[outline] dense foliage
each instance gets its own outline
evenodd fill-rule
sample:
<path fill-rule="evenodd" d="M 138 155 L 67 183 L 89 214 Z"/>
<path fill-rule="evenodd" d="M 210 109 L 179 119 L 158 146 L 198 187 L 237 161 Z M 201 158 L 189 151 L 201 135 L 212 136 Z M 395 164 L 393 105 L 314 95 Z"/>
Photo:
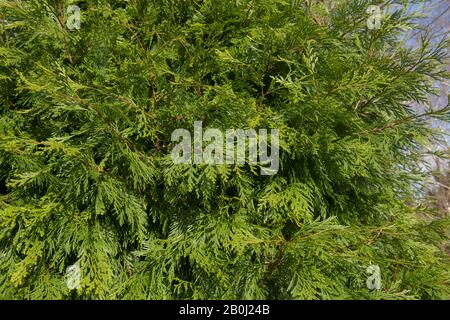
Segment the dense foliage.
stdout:
<path fill-rule="evenodd" d="M 108 0 L 86 1 L 38 0 L 0 0 L 0 298 L 27 299 L 378 299 L 441 299 L 449 297 L 449 262 L 439 245 L 445 240 L 449 220 L 419 220 L 413 198 L 422 179 L 423 148 L 438 138 L 426 121 L 432 116 L 448 122 L 449 108 L 416 113 L 413 104 L 427 105 L 434 83 L 449 77 L 443 70 L 448 48 L 446 42 L 429 42 L 425 36 L 418 48 L 409 48 L 401 38 L 404 31 L 415 27 L 412 19 L 401 6 L 384 11 L 381 29 L 367 29 L 367 7 L 373 3 L 365 0 L 333 1 L 247 0 Z M 204 128 L 275 128 L 280 130 L 280 170 L 275 176 L 261 176 L 253 165 L 175 165 L 170 159 L 172 131 L 180 127 L 192 130 L 194 121 L 203 121 Z M 75 3 L 81 8 L 81 29 L 68 30 L 66 7 Z M 379 265 L 382 278 L 382 290 L 367 289 L 367 266 Z M 66 269 L 76 264 L 81 268 L 80 288 L 71 290 L 66 285 Z"/>

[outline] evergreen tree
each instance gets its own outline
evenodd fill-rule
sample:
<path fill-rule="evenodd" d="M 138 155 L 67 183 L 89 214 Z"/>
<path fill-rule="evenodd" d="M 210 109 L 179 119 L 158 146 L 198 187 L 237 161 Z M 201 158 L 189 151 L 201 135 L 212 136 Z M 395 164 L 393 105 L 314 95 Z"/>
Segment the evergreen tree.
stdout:
<path fill-rule="evenodd" d="M 423 148 L 439 137 L 427 124 L 429 117 L 449 121 L 449 107 L 434 111 L 427 103 L 436 81 L 449 79 L 444 69 L 449 47 L 445 41 L 436 43 L 423 36 L 419 48 L 409 48 L 401 36 L 418 25 L 404 7 L 415 1 L 401 1 L 401 6 L 387 10 L 392 1 L 344 0 L 339 1 L 243 0 L 112 0 L 83 1 L 55 0 L 0 0 L 0 298 L 29 299 L 444 299 L 449 297 L 449 260 L 439 248 L 447 238 L 448 220 L 420 220 L 413 200 L 424 177 L 421 167 Z M 202 121 L 204 128 L 278 129 L 280 133 L 280 169 L 276 175 L 264 176 L 250 163 L 230 165 L 173 164 L 171 133 L 178 128 L 193 130 L 194 121 Z M 381 290 L 367 288 L 368 266 L 381 268 Z M 380 28 L 368 28 L 369 5 L 379 5 L 383 13 Z M 80 271 L 80 285 L 67 286 L 67 269 Z M 80 7 L 81 25 L 68 27 L 74 15 L 69 6 L 76 4 Z M 425 113 L 414 112 L 414 102 L 427 106 Z"/>

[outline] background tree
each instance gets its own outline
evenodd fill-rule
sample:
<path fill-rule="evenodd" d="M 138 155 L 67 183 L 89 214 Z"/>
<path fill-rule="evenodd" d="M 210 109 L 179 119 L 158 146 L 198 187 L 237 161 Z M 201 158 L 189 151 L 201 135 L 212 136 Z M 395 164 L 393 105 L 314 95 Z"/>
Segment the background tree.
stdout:
<path fill-rule="evenodd" d="M 433 207 L 437 208 L 441 214 L 446 215 L 450 215 L 450 173 L 448 164 L 443 166 L 438 159 L 436 162 L 436 169 L 433 174 L 435 182 L 434 188 L 430 189 L 427 195 L 432 199 Z"/>
<path fill-rule="evenodd" d="M 417 217 L 420 209 L 409 206 L 425 173 L 420 166 L 424 159 L 423 147 L 439 138 L 426 121 L 430 118 L 449 121 L 449 105 L 437 109 L 426 107 L 435 82 L 449 79 L 445 68 L 448 46 L 444 40 L 432 41 L 425 35 L 417 48 L 411 48 L 401 37 L 406 30 L 417 29 L 414 14 L 408 13 L 406 6 L 414 1 L 402 1 L 403 6 L 388 12 L 388 2 L 377 2 L 385 11 L 380 29 L 367 30 L 369 0 L 336 1 L 332 9 L 323 1 L 251 0 L 232 1 L 214 0 L 121 0 L 77 1 L 82 13 L 81 30 L 68 31 L 66 9 L 72 1 L 37 0 L 0 2 L 0 297 L 35 299 L 101 299 L 228 298 L 251 299 L 397 299 L 413 298 L 440 299 L 449 297 L 449 260 L 440 248 L 447 238 L 448 220 L 428 221 Z M 172 130 L 180 128 L 192 128 L 195 120 L 202 120 L 206 128 L 278 128 L 281 135 L 280 172 L 274 176 L 261 176 L 254 166 L 174 165 L 170 158 Z M 366 289 L 367 266 L 378 265 L 382 273 L 382 290 Z M 79 288 L 70 290 L 65 281 L 66 268 L 79 265 L 82 277 Z M 414 103 L 426 106 L 419 114 Z"/>

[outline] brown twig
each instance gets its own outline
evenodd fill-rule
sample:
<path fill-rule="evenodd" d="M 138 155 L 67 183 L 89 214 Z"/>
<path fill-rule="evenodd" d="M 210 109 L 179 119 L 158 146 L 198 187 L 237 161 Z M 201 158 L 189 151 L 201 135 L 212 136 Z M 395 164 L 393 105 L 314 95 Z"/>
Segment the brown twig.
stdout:
<path fill-rule="evenodd" d="M 64 43 L 68 57 L 70 64 L 73 64 L 73 59 L 71 54 L 70 49 L 68 45 L 67 36 L 67 32 L 65 28 L 64 17 L 62 7 L 62 0 L 58 0 L 57 17 L 60 25 L 63 31 L 64 35 Z"/>

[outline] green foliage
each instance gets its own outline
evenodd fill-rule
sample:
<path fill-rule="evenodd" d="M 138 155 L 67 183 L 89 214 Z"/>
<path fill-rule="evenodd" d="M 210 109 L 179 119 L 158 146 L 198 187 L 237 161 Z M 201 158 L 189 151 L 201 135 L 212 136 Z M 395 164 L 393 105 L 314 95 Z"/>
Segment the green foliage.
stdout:
<path fill-rule="evenodd" d="M 258 0 L 124 0 L 72 1 L 44 0 L 0 1 L 0 298 L 25 299 L 447 299 L 449 295 L 449 261 L 439 248 L 448 228 L 448 221 L 428 222 L 419 219 L 412 205 L 417 183 L 423 180 L 420 163 L 423 159 L 422 147 L 432 143 L 437 135 L 426 123 L 431 116 L 449 121 L 449 108 L 417 115 L 411 104 L 427 104 L 427 97 L 434 92 L 433 82 L 449 78 L 443 69 L 448 47 L 446 43 L 432 43 L 425 38 L 417 49 L 407 47 L 400 36 L 415 25 L 403 9 L 385 14 L 380 30 L 368 30 L 366 25 L 368 0 L 336 1 L 332 10 L 320 1 Z M 175 165 L 170 160 L 172 130 L 191 127 L 201 119 L 205 128 L 276 128 L 280 130 L 280 172 L 274 176 L 262 176 L 249 165 Z M 81 29 L 70 31 L 65 27 L 67 5 L 75 3 L 81 7 Z M 382 290 L 366 289 L 367 266 L 377 264 L 382 270 Z M 69 291 L 65 283 L 66 268 L 76 263 L 81 267 L 81 288 Z"/>

